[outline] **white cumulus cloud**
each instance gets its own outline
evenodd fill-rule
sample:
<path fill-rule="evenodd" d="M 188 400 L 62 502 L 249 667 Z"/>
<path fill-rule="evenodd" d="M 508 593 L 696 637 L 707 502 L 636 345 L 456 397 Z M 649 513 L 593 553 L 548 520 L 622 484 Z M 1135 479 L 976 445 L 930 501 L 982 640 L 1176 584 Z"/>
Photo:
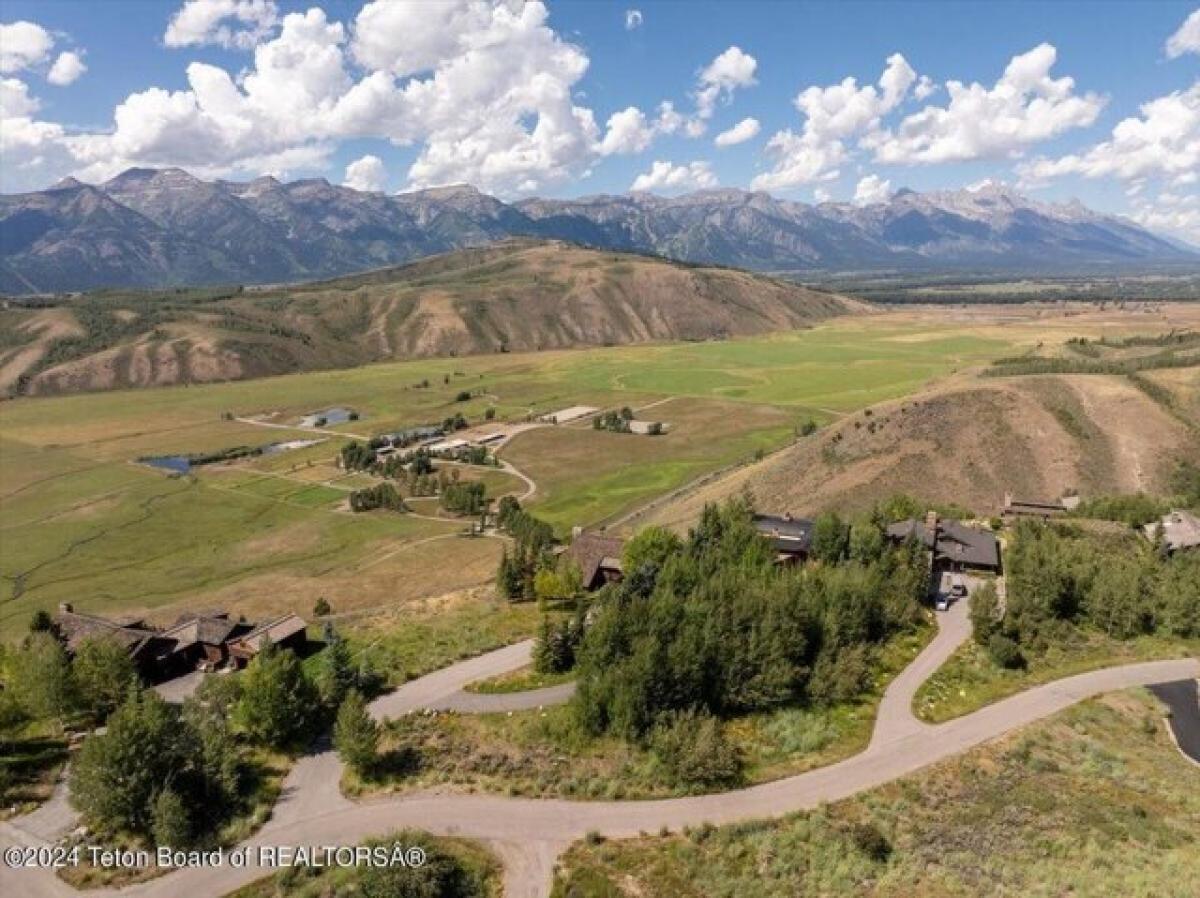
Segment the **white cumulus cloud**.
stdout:
<path fill-rule="evenodd" d="M 1106 101 L 1095 93 L 1076 94 L 1074 78 L 1049 76 L 1058 54 L 1055 47 L 1045 43 L 1012 58 L 1001 77 L 990 89 L 977 82 L 968 85 L 958 81 L 948 81 L 945 86 L 950 98 L 947 106 L 930 106 L 904 118 L 896 128 L 871 136 L 865 143 L 875 150 L 875 160 L 888 163 L 919 164 L 954 162 L 1016 154 L 1031 145 L 1059 135 L 1071 129 L 1092 125 Z"/>
<path fill-rule="evenodd" d="M 1200 80 L 1190 88 L 1148 101 L 1139 108 L 1140 115 L 1125 118 L 1113 128 L 1110 138 L 1095 145 L 1083 152 L 1052 159 L 1039 159 L 1020 167 L 1019 171 L 1024 181 L 1033 183 L 1064 175 L 1078 175 L 1088 178 L 1113 177 L 1130 180 L 1154 176 L 1185 176 L 1200 169 Z"/>
<path fill-rule="evenodd" d="M 644 20 L 643 13 L 637 9 L 627 9 L 624 18 L 625 29 L 629 31 L 635 30 L 641 26 Z"/>
<path fill-rule="evenodd" d="M 887 202 L 892 193 L 890 181 L 881 178 L 874 174 L 868 174 L 857 182 L 854 198 L 854 203 L 858 205 L 868 205 Z"/>
<path fill-rule="evenodd" d="M 716 175 L 712 172 L 710 162 L 698 161 L 676 165 L 668 161 L 654 161 L 650 170 L 637 176 L 630 189 L 634 191 L 668 190 L 672 191 L 701 189 L 715 187 L 718 183 Z"/>
<path fill-rule="evenodd" d="M 368 154 L 348 164 L 345 171 L 344 185 L 357 190 L 371 192 L 380 192 L 386 188 L 387 178 L 386 170 L 383 161 L 377 156 Z"/>
<path fill-rule="evenodd" d="M 715 146 L 722 148 L 741 144 L 753 138 L 759 134 L 761 127 L 759 121 L 752 117 L 747 117 L 729 129 L 717 135 L 714 141 Z"/>
<path fill-rule="evenodd" d="M 723 99 L 729 102 L 737 89 L 756 85 L 757 60 L 735 45 L 725 50 L 700 71 L 694 96 L 696 107 L 695 116 L 686 123 L 688 136 L 697 137 L 704 133 L 707 120 L 711 118 L 718 102 Z"/>
<path fill-rule="evenodd" d="M 1187 53 L 1195 53 L 1200 54 L 1200 7 L 1190 14 L 1177 31 L 1168 38 L 1165 47 L 1166 56 L 1172 59 L 1177 58 Z"/>
<path fill-rule="evenodd" d="M 806 87 L 797 96 L 793 103 L 805 118 L 803 129 L 799 134 L 788 128 L 778 132 L 767 142 L 767 153 L 776 161 L 773 169 L 756 177 L 752 183 L 756 190 L 785 189 L 837 177 L 839 167 L 850 155 L 845 141 L 857 135 L 879 130 L 882 117 L 900 105 L 917 79 L 916 73 L 901 54 L 897 53 L 887 59 L 885 68 L 876 85 L 859 85 L 855 78 L 849 77 L 835 85 Z"/>
<path fill-rule="evenodd" d="M 176 48 L 191 46 L 211 45 L 248 50 L 254 48 L 278 22 L 278 10 L 274 0 L 186 0 L 169 21 L 163 40 L 166 46 Z"/>
<path fill-rule="evenodd" d="M 51 84 L 57 86 L 66 86 L 72 84 L 88 70 L 79 53 L 74 51 L 64 51 L 58 55 L 47 75 L 47 81 Z"/>
<path fill-rule="evenodd" d="M 641 152 L 649 146 L 656 134 L 656 127 L 648 121 L 644 113 L 636 107 L 631 106 L 612 115 L 607 122 L 605 135 L 598 148 L 600 155 L 627 154 Z"/>
<path fill-rule="evenodd" d="M 0 73 L 9 74 L 33 67 L 47 60 L 54 43 L 54 38 L 46 29 L 35 23 L 23 20 L 0 25 Z"/>

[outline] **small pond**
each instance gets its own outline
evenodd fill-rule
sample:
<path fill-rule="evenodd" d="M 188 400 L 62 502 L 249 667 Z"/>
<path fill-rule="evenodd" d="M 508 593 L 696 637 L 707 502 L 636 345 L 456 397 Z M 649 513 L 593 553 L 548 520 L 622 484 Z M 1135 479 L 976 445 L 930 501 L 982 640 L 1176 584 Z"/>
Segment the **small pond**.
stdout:
<path fill-rule="evenodd" d="M 304 427 L 315 427 L 320 419 L 324 419 L 325 425 L 330 426 L 345 423 L 355 414 L 353 409 L 341 407 L 336 407 L 310 413 L 302 418 L 300 425 Z"/>
<path fill-rule="evenodd" d="M 180 474 L 190 474 L 191 463 L 188 457 L 184 455 L 167 455 L 169 456 L 145 457 L 138 460 L 142 464 Z"/>

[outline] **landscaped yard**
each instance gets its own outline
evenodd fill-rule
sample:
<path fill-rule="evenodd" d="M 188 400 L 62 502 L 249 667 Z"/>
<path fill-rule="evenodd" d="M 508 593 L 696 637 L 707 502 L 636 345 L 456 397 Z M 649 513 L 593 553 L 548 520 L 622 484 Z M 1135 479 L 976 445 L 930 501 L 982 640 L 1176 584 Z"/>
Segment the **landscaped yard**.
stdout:
<path fill-rule="evenodd" d="M 612 842 L 597 839 L 575 845 L 564 857 L 553 898 L 630 898 L 634 896 L 804 898 L 943 896 L 953 898 L 1141 895 L 1159 898 L 1191 898 L 1200 879 L 1200 797 L 1196 771 L 1176 750 L 1163 730 L 1158 704 L 1141 690 L 1091 701 L 955 759 L 852 799 L 788 818 Z"/>

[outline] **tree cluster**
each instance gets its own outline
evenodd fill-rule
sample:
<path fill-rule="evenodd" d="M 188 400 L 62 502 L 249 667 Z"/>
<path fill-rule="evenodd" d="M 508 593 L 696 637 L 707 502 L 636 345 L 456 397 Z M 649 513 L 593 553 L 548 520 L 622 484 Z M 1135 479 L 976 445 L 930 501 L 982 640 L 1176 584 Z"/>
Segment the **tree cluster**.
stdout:
<path fill-rule="evenodd" d="M 1096 535 L 1067 525 L 1020 521 L 1006 555 L 1007 585 L 1006 607 L 1002 619 L 991 605 L 990 594 L 981 600 L 978 612 L 973 605 L 977 639 L 988 647 L 996 634 L 1014 643 L 1022 653 L 1040 653 L 1064 636 L 1072 625 L 1092 626 L 1119 640 L 1157 631 L 1184 637 L 1200 635 L 1200 554 L 1184 552 L 1167 559 L 1135 535 Z"/>
<path fill-rule="evenodd" d="M 402 496 L 391 483 L 382 483 L 351 492 L 349 498 L 349 504 L 352 511 L 357 512 L 364 512 L 382 508 L 394 511 L 405 512 L 409 510 Z"/>
<path fill-rule="evenodd" d="M 630 433 L 630 423 L 634 418 L 634 413 L 630 407 L 624 407 L 618 411 L 611 410 L 598 415 L 593 418 L 593 427 L 597 430 L 605 430 L 617 433 Z"/>
<path fill-rule="evenodd" d="M 891 634 L 914 623 L 927 587 L 926 558 L 915 545 L 886 550 L 871 562 L 842 561 L 796 569 L 776 566 L 771 545 L 755 530 L 750 502 L 740 498 L 720 507 L 708 506 L 686 540 L 660 562 L 648 558 L 619 585 L 606 588 L 595 604 L 577 654 L 579 690 L 574 704 L 581 723 L 592 733 L 610 732 L 641 740 L 677 712 L 693 711 L 722 716 L 762 711 L 794 703 L 833 703 L 855 698 L 868 684 L 872 649 Z"/>
<path fill-rule="evenodd" d="M 554 541 L 552 527 L 521 508 L 517 499 L 507 495 L 498 502 L 497 526 L 513 538 L 512 550 L 506 548 L 501 558 L 497 574 L 497 587 L 501 595 L 510 600 L 531 599 L 536 597 L 536 578 L 539 571 L 554 569 L 554 560 L 551 550 Z"/>
<path fill-rule="evenodd" d="M 440 494 L 441 505 L 446 510 L 454 513 L 466 515 L 478 515 L 486 506 L 487 501 L 485 484 L 477 481 L 461 482 L 456 479 L 442 487 Z"/>
<path fill-rule="evenodd" d="M 8 688 L 18 709 L 28 718 L 53 720 L 60 724 L 80 713 L 93 723 L 102 723 L 124 699 L 131 689 L 140 685 L 140 677 L 126 650 L 114 640 L 101 636 L 91 637 L 80 644 L 72 660 L 45 614 L 34 618 L 32 631 L 19 648 L 8 656 Z"/>

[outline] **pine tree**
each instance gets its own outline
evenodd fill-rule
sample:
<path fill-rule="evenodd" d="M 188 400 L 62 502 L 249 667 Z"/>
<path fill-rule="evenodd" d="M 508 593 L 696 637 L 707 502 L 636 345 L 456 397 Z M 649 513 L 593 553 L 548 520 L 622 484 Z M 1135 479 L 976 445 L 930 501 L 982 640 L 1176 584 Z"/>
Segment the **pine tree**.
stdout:
<path fill-rule="evenodd" d="M 532 659 L 535 671 L 544 674 L 553 672 L 555 664 L 555 653 L 554 644 L 556 640 L 556 633 L 548 616 L 543 616 L 539 631 L 535 641 Z"/>
<path fill-rule="evenodd" d="M 337 707 L 342 701 L 350 690 L 358 686 L 351 649 L 344 639 L 336 631 L 331 629 L 318 675 L 317 682 L 318 691 L 323 702 L 330 708 Z"/>
<path fill-rule="evenodd" d="M 379 736 L 378 724 L 370 715 L 362 696 L 355 690 L 351 690 L 339 708 L 334 729 L 334 744 L 340 758 L 359 775 L 363 775 L 371 770 L 377 759 Z"/>

